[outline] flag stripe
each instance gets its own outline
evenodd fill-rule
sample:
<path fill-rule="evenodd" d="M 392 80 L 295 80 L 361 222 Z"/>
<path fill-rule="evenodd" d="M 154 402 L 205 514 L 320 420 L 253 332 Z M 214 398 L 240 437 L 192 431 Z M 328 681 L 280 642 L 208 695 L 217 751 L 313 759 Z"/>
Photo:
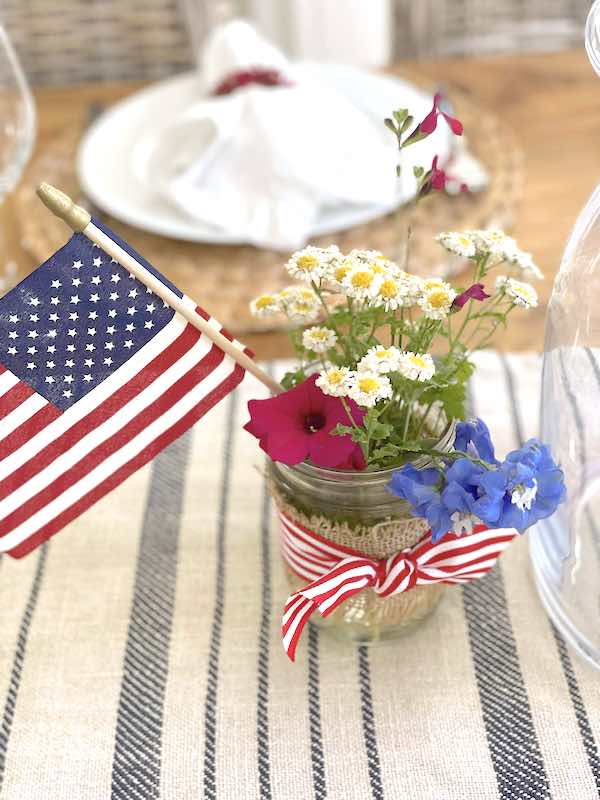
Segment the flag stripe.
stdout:
<path fill-rule="evenodd" d="M 135 358 L 129 361 L 63 414 L 58 413 L 55 420 L 38 431 L 24 441 L 21 450 L 11 451 L 10 456 L 5 450 L 5 443 L 0 440 L 0 480 L 4 479 L 29 459 L 31 452 L 41 453 L 52 441 L 63 433 L 66 425 L 71 425 L 89 413 L 96 406 L 101 404 L 122 386 L 138 374 L 184 332 L 188 325 L 178 317 L 176 317 L 141 350 Z"/>
<path fill-rule="evenodd" d="M 73 451 L 76 446 L 81 450 L 93 439 L 91 432 L 102 442 L 102 425 L 106 428 L 118 424 L 120 420 L 116 413 L 126 408 L 131 409 L 144 404 L 147 389 L 151 387 L 155 396 L 160 392 L 161 387 L 160 378 L 164 384 L 164 376 L 170 368 L 177 365 L 180 359 L 191 350 L 198 340 L 190 326 L 191 330 L 183 332 L 171 346 L 157 355 L 146 367 L 98 405 L 94 404 L 86 415 L 75 419 L 73 424 L 65 430 L 61 430 L 58 436 L 21 466 L 5 478 L 0 488 L 0 501 L 13 493 L 11 500 L 16 506 L 15 490 L 23 486 L 34 476 L 43 481 L 43 469 L 51 464 L 53 472 L 60 472 L 60 456 L 66 455 L 69 462 L 77 457 Z M 68 424 L 69 411 L 66 411 L 56 429 L 64 428 L 64 424 Z M 0 502 L 0 514 L 6 514 L 6 504 Z"/>
<path fill-rule="evenodd" d="M 150 460 L 161 450 L 201 418 L 204 414 L 238 385 L 244 376 L 244 370 L 236 363 L 231 372 L 214 388 L 173 424 L 149 443 L 132 458 L 111 473 L 89 491 L 34 533 L 25 541 L 12 545 L 8 552 L 13 556 L 18 558 L 24 556 L 45 539 L 54 534 L 118 485 L 130 475 Z"/>
<path fill-rule="evenodd" d="M 168 671 L 169 649 L 175 597 L 178 548 L 186 470 L 188 466 L 191 436 L 188 432 L 157 456 L 153 464 L 138 556 L 133 599 L 125 650 L 113 757 L 111 799 L 128 800 L 133 796 L 158 797 L 160 792 L 163 712 Z"/>
<path fill-rule="evenodd" d="M 18 382 L 7 391 L 0 399 L 0 419 L 5 419 L 12 412 L 24 403 L 30 397 L 35 393 L 33 388 L 22 382 Z"/>
<path fill-rule="evenodd" d="M 154 400 L 112 435 L 101 438 L 99 443 L 92 450 L 66 470 L 57 459 L 49 465 L 50 478 L 56 476 L 55 480 L 46 484 L 44 488 L 10 512 L 0 520 L 0 538 L 79 482 L 93 470 L 108 461 L 109 457 L 123 448 L 139 434 L 148 430 L 150 424 L 166 413 L 181 399 L 217 367 L 224 357 L 223 352 L 214 345 L 205 357 L 167 390 L 160 392 Z M 21 498 L 29 490 L 26 483 L 12 493 L 5 503 L 0 504 L 0 513 L 5 513 L 9 500 L 11 506 L 15 507 Z M 77 458 L 78 450 L 83 450 L 91 437 L 81 438 L 68 454 L 69 460 Z M 32 487 L 37 485 L 44 479 L 43 474 L 34 476 L 31 480 Z M 104 424 L 114 428 L 120 420 L 111 419 Z M 181 358 L 176 365 L 178 366 L 185 362 Z"/>

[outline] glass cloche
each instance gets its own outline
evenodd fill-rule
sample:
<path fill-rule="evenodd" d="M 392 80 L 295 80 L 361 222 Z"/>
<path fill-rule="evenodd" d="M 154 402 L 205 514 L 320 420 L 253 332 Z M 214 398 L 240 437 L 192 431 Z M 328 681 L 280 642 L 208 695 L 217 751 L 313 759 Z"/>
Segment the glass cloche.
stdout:
<path fill-rule="evenodd" d="M 537 585 L 543 602 L 553 621 L 568 642 L 577 648 L 589 661 L 600 668 L 600 185 L 598 185 L 577 220 L 566 247 L 549 304 L 547 322 L 542 383 L 541 438 L 549 443 L 566 476 L 568 498 L 555 514 L 538 525 L 531 535 L 531 553 Z M 596 0 L 589 14 L 586 27 L 586 50 L 594 68 L 600 76 L 600 0 Z"/>

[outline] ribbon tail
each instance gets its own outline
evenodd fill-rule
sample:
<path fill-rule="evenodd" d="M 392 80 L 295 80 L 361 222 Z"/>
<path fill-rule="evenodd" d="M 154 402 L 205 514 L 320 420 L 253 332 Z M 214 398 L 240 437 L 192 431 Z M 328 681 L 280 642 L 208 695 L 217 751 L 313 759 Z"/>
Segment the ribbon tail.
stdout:
<path fill-rule="evenodd" d="M 294 662 L 298 643 L 304 628 L 310 617 L 317 607 L 316 603 L 308 598 L 304 597 L 300 592 L 290 595 L 285 605 L 282 626 L 283 647 L 290 660 Z"/>

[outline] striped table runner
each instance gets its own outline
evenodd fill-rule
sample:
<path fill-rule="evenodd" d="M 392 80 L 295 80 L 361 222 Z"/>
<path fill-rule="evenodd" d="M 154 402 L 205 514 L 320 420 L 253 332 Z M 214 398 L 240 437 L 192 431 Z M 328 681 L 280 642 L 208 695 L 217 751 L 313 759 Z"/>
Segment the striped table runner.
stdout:
<path fill-rule="evenodd" d="M 517 540 L 486 579 L 449 591 L 438 613 L 414 636 L 373 649 L 343 645 L 310 628 L 294 665 L 284 656 L 280 635 L 281 608 L 288 592 L 276 547 L 274 513 L 266 493 L 255 441 L 241 430 L 247 400 L 258 393 L 256 383 L 250 379 L 197 426 L 51 542 L 25 560 L 0 562 L 0 800 L 141 800 L 231 800 L 372 800 L 411 798 L 422 800 L 591 800 L 600 794 L 600 676 L 570 653 L 541 610 L 530 576 L 526 540 Z M 501 453 L 537 432 L 539 358 L 532 355 L 502 358 L 492 352 L 479 355 L 479 370 L 471 388 L 472 408 L 489 422 Z"/>

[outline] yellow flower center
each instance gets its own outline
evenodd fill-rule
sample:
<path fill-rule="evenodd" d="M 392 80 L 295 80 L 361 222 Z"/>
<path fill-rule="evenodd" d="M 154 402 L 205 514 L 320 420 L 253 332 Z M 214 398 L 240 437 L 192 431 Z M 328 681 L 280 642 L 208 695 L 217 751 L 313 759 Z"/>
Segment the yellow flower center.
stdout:
<path fill-rule="evenodd" d="M 352 286 L 356 288 L 369 288 L 373 282 L 374 276 L 373 272 L 367 271 L 361 271 L 354 274 L 351 279 Z"/>
<path fill-rule="evenodd" d="M 371 271 L 375 274 L 385 274 L 387 271 L 387 267 L 383 264 L 372 263 L 370 266 Z"/>
<path fill-rule="evenodd" d="M 425 361 L 422 357 L 417 355 L 412 355 L 409 360 L 412 364 L 420 368 L 425 368 L 427 365 Z"/>
<path fill-rule="evenodd" d="M 470 246 L 471 242 L 469 238 L 465 236 L 459 236 L 458 239 L 459 243 L 465 246 Z"/>
<path fill-rule="evenodd" d="M 387 299 L 395 297 L 398 292 L 398 286 L 396 282 L 392 279 L 388 279 L 383 281 L 379 289 L 379 295 Z"/>
<path fill-rule="evenodd" d="M 311 304 L 305 301 L 299 301 L 294 304 L 293 311 L 298 314 L 306 314 L 312 310 Z"/>
<path fill-rule="evenodd" d="M 442 279 L 437 279 L 429 279 L 424 282 L 423 286 L 426 291 L 437 288 L 441 287 L 443 283 Z"/>
<path fill-rule="evenodd" d="M 306 254 L 299 257 L 296 262 L 298 268 L 302 271 L 307 272 L 311 272 L 318 266 L 319 262 L 318 258 L 315 255 Z"/>
<path fill-rule="evenodd" d="M 314 331 L 311 333 L 311 337 L 313 340 L 320 341 L 325 341 L 328 337 L 328 332 L 324 331 Z"/>
<path fill-rule="evenodd" d="M 342 382 L 344 377 L 343 373 L 339 370 L 333 370 L 327 373 L 327 378 L 330 384 L 334 385 L 338 385 Z"/>
<path fill-rule="evenodd" d="M 263 295 L 255 300 L 255 305 L 258 310 L 261 310 L 275 303 L 275 298 L 271 295 Z"/>
<path fill-rule="evenodd" d="M 298 297 L 308 302 L 313 301 L 315 297 L 314 293 L 311 289 L 303 288 L 299 288 L 297 291 Z"/>
<path fill-rule="evenodd" d="M 343 264 L 339 266 L 334 270 L 334 277 L 337 282 L 341 282 L 350 270 L 351 266 L 350 264 Z"/>
<path fill-rule="evenodd" d="M 358 380 L 358 386 L 360 391 L 367 394 L 370 394 L 376 391 L 379 387 L 379 383 L 376 379 L 368 377 L 363 377 Z"/>
<path fill-rule="evenodd" d="M 390 355 L 390 351 L 387 349 L 379 349 L 381 350 L 377 350 L 375 354 L 377 357 L 382 359 L 387 357 Z"/>
<path fill-rule="evenodd" d="M 438 289 L 433 291 L 428 295 L 427 299 L 429 304 L 434 308 L 442 308 L 449 305 L 449 295 L 444 289 Z"/>

